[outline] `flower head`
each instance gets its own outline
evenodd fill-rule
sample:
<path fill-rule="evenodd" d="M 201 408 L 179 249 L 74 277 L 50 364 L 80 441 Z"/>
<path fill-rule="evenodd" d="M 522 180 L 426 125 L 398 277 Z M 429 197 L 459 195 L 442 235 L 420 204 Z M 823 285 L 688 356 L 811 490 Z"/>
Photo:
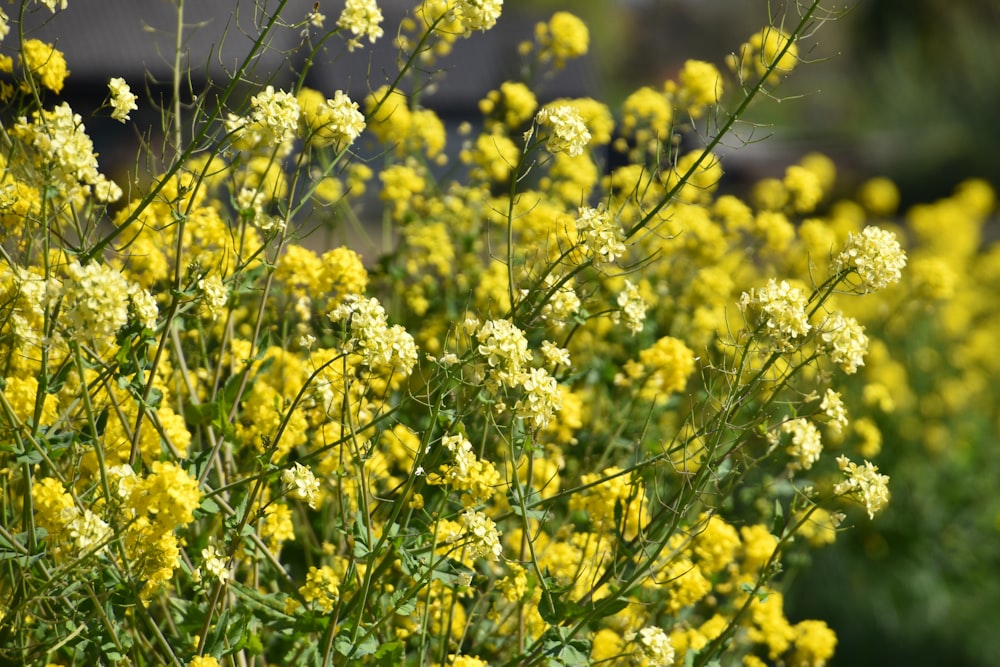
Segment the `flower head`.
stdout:
<path fill-rule="evenodd" d="M 793 469 L 801 469 L 808 470 L 820 457 L 823 447 L 819 431 L 815 425 L 803 418 L 798 418 L 782 423 L 781 428 L 782 433 L 791 434 L 791 443 L 787 450 L 789 454 L 796 459 L 792 465 Z"/>
<path fill-rule="evenodd" d="M 759 326 L 764 334 L 772 339 L 779 350 L 786 351 L 791 349 L 796 341 L 807 334 L 811 328 L 806 311 L 807 299 L 802 290 L 791 286 L 785 281 L 778 282 L 772 278 L 765 287 L 752 289 L 741 295 L 739 306 L 752 326 Z"/>
<path fill-rule="evenodd" d="M 333 134 L 336 145 L 350 145 L 361 133 L 365 127 L 365 120 L 363 115 L 359 110 L 358 104 L 350 99 L 343 91 L 337 90 L 332 99 L 327 99 L 326 104 L 329 110 L 330 121 L 327 126 L 327 131 Z"/>
<path fill-rule="evenodd" d="M 84 266 L 75 261 L 66 268 L 68 280 L 64 282 L 62 289 L 63 304 L 66 309 L 66 324 L 71 330 L 99 341 L 112 340 L 119 329 L 128 323 L 129 283 L 119 271 L 109 266 L 94 261 Z"/>
<path fill-rule="evenodd" d="M 559 104 L 544 107 L 536 115 L 536 122 L 547 127 L 549 131 L 546 147 L 552 153 L 564 151 L 571 156 L 580 156 L 591 140 L 591 136 L 582 118 L 577 111 L 567 104 Z"/>
<path fill-rule="evenodd" d="M 586 55 L 589 48 L 589 31 L 585 23 L 574 14 L 564 11 L 554 13 L 547 23 L 541 22 L 537 24 L 535 32 L 537 40 L 541 47 L 541 58 L 546 59 L 551 58 L 557 68 L 562 68 L 566 60 Z"/>
<path fill-rule="evenodd" d="M 326 565 L 320 567 L 310 566 L 306 578 L 306 583 L 298 589 L 300 594 L 306 602 L 315 602 L 319 609 L 326 613 L 332 612 L 340 593 L 339 588 L 341 579 L 334 569 Z"/>
<path fill-rule="evenodd" d="M 312 472 L 310 468 L 299 463 L 295 463 L 293 467 L 284 470 L 281 475 L 282 482 L 291 497 L 305 501 L 311 509 L 316 509 L 316 504 L 320 488 L 319 482 Z"/>
<path fill-rule="evenodd" d="M 215 546 L 211 545 L 202 549 L 201 554 L 203 560 L 202 569 L 214 579 L 221 583 L 225 583 L 230 577 L 230 572 L 227 566 L 225 554 L 219 552 Z"/>
<path fill-rule="evenodd" d="M 902 268 L 906 265 L 906 256 L 894 233 L 874 226 L 870 226 L 863 229 L 860 234 L 850 233 L 843 249 L 835 259 L 833 270 L 837 273 L 848 271 L 855 273 L 861 281 L 860 291 L 869 292 L 884 288 L 900 280 Z"/>
<path fill-rule="evenodd" d="M 22 49 L 24 65 L 38 80 L 44 87 L 58 94 L 62 89 L 65 80 L 69 74 L 65 58 L 62 52 L 47 43 L 37 39 L 28 39 L 23 44 Z"/>
<path fill-rule="evenodd" d="M 625 253 L 626 248 L 622 240 L 622 231 L 616 220 L 612 217 L 608 211 L 584 206 L 579 208 L 579 215 L 576 221 L 576 229 L 585 250 L 597 267 L 612 262 Z"/>
<path fill-rule="evenodd" d="M 123 123 L 129 119 L 129 111 L 138 109 L 136 102 L 138 98 L 131 92 L 130 88 L 123 78 L 119 77 L 114 77 L 109 82 L 109 89 L 111 96 L 112 114 L 112 118 Z"/>
<path fill-rule="evenodd" d="M 889 477 L 878 472 L 878 467 L 866 460 L 862 467 L 851 461 L 845 456 L 841 456 L 837 458 L 839 468 L 845 475 L 845 480 L 835 485 L 833 491 L 835 495 L 849 497 L 864 505 L 871 519 L 888 504 L 890 497 L 888 487 Z"/>
<path fill-rule="evenodd" d="M 550 422 L 553 416 L 561 407 L 561 395 L 556 380 L 543 369 L 535 368 L 527 372 L 522 379 L 521 384 L 525 393 L 515 404 L 515 414 L 524 419 L 526 424 L 534 430 L 545 428 Z"/>
<path fill-rule="evenodd" d="M 37 0 L 39 4 L 45 5 L 51 12 L 55 13 L 57 9 L 66 9 L 68 0 Z"/>
<path fill-rule="evenodd" d="M 723 89 L 723 84 L 721 75 L 717 68 L 711 63 L 699 60 L 687 60 L 684 65 L 678 77 L 677 97 L 680 102 L 688 107 L 692 114 L 697 117 L 706 106 L 713 106 L 719 102 Z"/>
<path fill-rule="evenodd" d="M 500 534 L 496 527 L 494 521 L 481 512 L 474 510 L 467 510 L 462 513 L 461 518 L 468 534 L 471 538 L 470 546 L 474 557 L 482 557 L 491 560 L 498 560 L 502 552 L 502 547 L 499 540 Z"/>
<path fill-rule="evenodd" d="M 502 9 L 502 0 L 456 0 L 455 4 L 461 24 L 467 35 L 476 30 L 485 31 L 493 27 L 500 16 Z"/>
<path fill-rule="evenodd" d="M 347 0 L 344 9 L 337 22 L 338 27 L 348 30 L 354 35 L 347 41 L 348 49 L 352 51 L 361 46 L 361 37 L 367 37 L 372 44 L 384 34 L 381 24 L 383 20 L 383 15 L 375 0 Z"/>
<path fill-rule="evenodd" d="M 846 409 L 839 393 L 828 388 L 819 407 L 830 420 L 829 425 L 836 431 L 840 432 L 848 425 L 848 417 Z"/>
<path fill-rule="evenodd" d="M 630 281 L 626 280 L 624 290 L 617 296 L 617 303 L 621 309 L 619 314 L 628 329 L 632 334 L 636 334 L 642 331 L 646 317 L 646 302 L 642 297 L 637 286 L 633 285 Z"/>
<path fill-rule="evenodd" d="M 515 381 L 522 371 L 523 367 L 531 360 L 532 354 L 528 347 L 524 333 L 508 320 L 490 320 L 483 324 L 476 333 L 476 337 L 479 342 L 478 351 L 486 360 L 489 366 L 502 372 L 506 378 Z"/>
<path fill-rule="evenodd" d="M 301 111 L 298 103 L 294 96 L 284 91 L 275 91 L 274 87 L 269 85 L 262 91 L 251 98 L 252 113 L 251 118 L 255 127 L 264 133 L 262 139 L 268 146 L 275 146 L 293 138 L 297 129 Z"/>
<path fill-rule="evenodd" d="M 660 628 L 653 626 L 643 627 L 638 633 L 629 633 L 628 640 L 633 641 L 637 644 L 636 656 L 639 661 L 651 667 L 670 667 L 675 661 L 675 651 L 666 633 Z"/>
<path fill-rule="evenodd" d="M 864 357 L 867 352 L 868 339 L 864 332 L 864 327 L 853 318 L 845 316 L 838 312 L 828 316 L 820 326 L 822 340 L 832 360 L 841 366 L 842 370 L 849 375 L 855 373 L 858 367 L 864 365 Z"/>
<path fill-rule="evenodd" d="M 354 294 L 349 294 L 327 315 L 332 322 L 347 322 L 350 336 L 346 343 L 347 349 L 358 352 L 362 355 L 366 364 L 370 366 L 390 369 L 404 377 L 409 375 L 417 361 L 418 353 L 413 337 L 399 325 L 388 326 L 385 310 L 377 299 L 364 297 Z"/>

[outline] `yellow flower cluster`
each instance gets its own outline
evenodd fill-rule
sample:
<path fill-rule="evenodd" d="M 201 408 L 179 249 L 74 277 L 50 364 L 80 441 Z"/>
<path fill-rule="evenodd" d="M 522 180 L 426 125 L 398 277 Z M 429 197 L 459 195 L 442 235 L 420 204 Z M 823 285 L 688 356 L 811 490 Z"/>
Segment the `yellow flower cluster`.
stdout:
<path fill-rule="evenodd" d="M 546 149 L 552 153 L 558 153 L 564 151 L 572 157 L 581 155 L 591 141 L 592 137 L 583 120 L 577 111 L 568 105 L 562 104 L 544 106 L 535 116 L 537 125 L 546 127 Z"/>
<path fill-rule="evenodd" d="M 761 327 L 763 332 L 773 341 L 776 348 L 780 350 L 789 350 L 811 330 L 806 310 L 807 296 L 799 287 L 793 287 L 783 280 L 779 283 L 772 277 L 764 287 L 751 289 L 740 296 L 740 306 L 751 327 Z"/>
<path fill-rule="evenodd" d="M 364 130 L 366 125 L 364 116 L 359 109 L 359 105 L 341 90 L 335 90 L 333 98 L 326 98 L 318 91 L 308 88 L 301 88 L 295 97 L 301 111 L 301 120 L 304 124 L 303 135 L 308 143 L 317 147 L 333 146 L 339 150 L 349 147 Z"/>
<path fill-rule="evenodd" d="M 353 35 L 347 40 L 348 49 L 352 51 L 362 46 L 361 37 L 367 37 L 372 44 L 385 33 L 381 26 L 383 15 L 375 0 L 347 0 L 337 23 L 339 28 L 350 31 Z"/>
<path fill-rule="evenodd" d="M 80 115 L 73 112 L 68 103 L 62 103 L 51 110 L 33 111 L 30 122 L 26 116 L 19 117 L 11 133 L 20 139 L 31 152 L 23 157 L 28 160 L 32 168 L 44 170 L 51 184 L 58 189 L 60 198 L 69 202 L 93 194 L 101 203 L 116 202 L 122 195 L 121 188 L 98 171 L 97 157 L 93 149 L 93 144 L 84 127 Z"/>
<path fill-rule="evenodd" d="M 589 47 L 589 31 L 585 23 L 572 13 L 563 11 L 553 13 L 548 22 L 539 22 L 535 28 L 535 39 L 539 47 L 539 56 L 542 61 L 552 60 L 556 68 L 562 68 L 567 60 L 577 58 L 587 54 Z"/>
<path fill-rule="evenodd" d="M 139 109 L 136 103 L 137 97 L 132 93 L 130 88 L 123 78 L 119 77 L 114 77 L 109 82 L 109 90 L 111 95 L 112 115 L 113 118 L 123 123 L 130 118 L 130 111 Z"/>
<path fill-rule="evenodd" d="M 851 461 L 845 455 L 837 458 L 839 467 L 843 471 L 845 479 L 837 484 L 833 490 L 834 494 L 852 497 L 862 503 L 871 519 L 889 503 L 888 476 L 878 473 L 878 467 L 866 460 L 862 467 Z"/>
<path fill-rule="evenodd" d="M 767 77 L 767 82 L 772 85 L 778 82 L 782 76 L 794 69 L 798 62 L 798 47 L 789 35 L 776 27 L 767 27 L 751 36 L 749 40 L 741 46 L 737 54 L 731 55 L 727 61 L 737 74 L 741 82 L 747 82 L 750 76 Z"/>
<path fill-rule="evenodd" d="M 22 56 L 24 68 L 46 88 L 55 93 L 59 93 L 62 89 L 65 81 L 69 74 L 66 61 L 63 53 L 49 44 L 37 39 L 27 39 L 22 46 Z"/>
<path fill-rule="evenodd" d="M 219 117 L 174 150 L 164 173 L 137 180 L 129 201 L 108 215 L 109 185 L 98 172 L 92 147 L 68 104 L 44 110 L 22 92 L 23 117 L 8 125 L 0 201 L 5 266 L 0 269 L 0 490 L 8 568 L 0 592 L 22 591 L 0 621 L 20 649 L 0 648 L 0 661 L 80 654 L 96 664 L 128 650 L 157 665 L 293 659 L 369 664 L 427 659 L 456 665 L 538 662 L 675 665 L 703 658 L 726 663 L 822 665 L 833 657 L 837 636 L 820 620 L 791 623 L 785 615 L 782 563 L 840 539 L 843 502 L 858 502 L 872 517 L 886 508 L 893 437 L 916 437 L 940 457 L 957 406 L 983 400 L 997 363 L 991 338 L 976 327 L 995 320 L 996 295 L 984 287 L 1000 275 L 1000 252 L 979 259 L 981 222 L 994 206 L 990 189 L 968 183 L 946 202 L 908 214 L 910 233 L 868 221 L 895 208 L 889 183 L 867 183 L 858 203 L 833 200 L 835 168 L 825 157 L 810 155 L 742 197 L 719 193 L 723 157 L 686 136 L 725 122 L 723 91 L 758 91 L 749 78 L 784 76 L 797 62 L 802 29 L 760 31 L 734 57 L 738 83 L 711 63 L 689 59 L 673 81 L 632 91 L 615 110 L 590 98 L 538 102 L 538 91 L 513 80 L 484 95 L 481 132 L 462 129 L 461 177 L 434 168 L 447 163 L 445 124 L 420 102 L 438 75 L 425 66 L 457 39 L 491 27 L 502 11 L 499 0 L 427 0 L 408 15 L 398 34 L 402 72 L 357 105 L 343 92 L 264 86 L 240 101 L 221 91 Z M 934 308 L 954 348 L 914 354 L 926 370 L 946 356 L 957 372 L 930 397 L 919 396 L 890 338 Z M 552 69 L 586 52 L 590 34 L 574 16 L 559 12 L 537 30 L 534 66 Z M 384 34 L 376 2 L 349 0 L 334 30 L 348 41 L 341 57 Z M 123 80 L 111 80 L 112 116 L 125 119 L 135 103 Z M 74 634 L 86 619 L 79 609 L 104 613 L 83 643 Z M 50 592 L 69 580 L 67 611 L 52 609 Z M 336 242 L 321 248 L 301 236 L 321 225 Z M 382 221 L 381 239 L 358 254 L 372 221 Z M 38 65 L 30 76 L 46 87 L 56 74 Z M 935 227 L 943 215 L 959 230 L 947 239 Z"/>

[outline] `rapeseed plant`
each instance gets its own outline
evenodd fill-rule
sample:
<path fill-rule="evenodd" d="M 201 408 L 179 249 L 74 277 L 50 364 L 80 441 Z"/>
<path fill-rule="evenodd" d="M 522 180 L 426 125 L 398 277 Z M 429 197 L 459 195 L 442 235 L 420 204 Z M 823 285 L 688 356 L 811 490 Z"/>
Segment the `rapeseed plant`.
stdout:
<path fill-rule="evenodd" d="M 731 59 L 730 79 L 711 63 L 689 60 L 675 81 L 639 89 L 616 110 L 590 98 L 540 101 L 529 85 L 511 80 L 483 96 L 483 130 L 449 154 L 444 122 L 414 94 L 427 70 L 456 40 L 493 27 L 503 11 L 499 0 L 429 0 L 415 5 L 396 32 L 401 69 L 356 103 L 345 92 L 263 86 L 241 101 L 236 86 L 258 53 L 252 51 L 217 95 L 218 110 L 197 104 L 190 137 L 165 127 L 161 168 L 124 191 L 102 174 L 79 114 L 39 92 L 59 93 L 67 65 L 54 46 L 25 40 L 7 104 L 16 111 L 2 136 L 0 319 L 2 482 L 0 657 L 25 664 L 150 664 L 707 665 L 716 660 L 822 666 L 833 656 L 837 636 L 821 619 L 791 623 L 785 615 L 781 573 L 786 556 L 836 541 L 851 501 L 873 517 L 889 503 L 888 477 L 872 462 L 884 445 L 868 415 L 907 398 L 907 381 L 879 342 L 908 260 L 896 227 L 869 225 L 861 204 L 829 206 L 835 166 L 815 154 L 755 190 L 750 202 L 717 191 L 725 164 L 714 152 L 756 96 L 774 90 L 799 62 L 798 43 L 824 14 L 817 2 L 801 7 L 790 28 L 758 31 Z M 588 50 L 586 25 L 560 11 L 520 51 L 528 71 L 560 67 Z M 298 235 L 314 219 L 342 225 L 365 216 L 383 221 L 383 243 L 370 258 L 345 245 L 317 253 Z M 326 39 L 342 38 L 343 57 L 366 49 L 389 29 L 376 2 L 349 0 Z M 942 239 L 942 251 L 915 259 L 917 291 L 945 299 L 957 283 L 947 254 L 967 251 Z M 122 78 L 110 80 L 111 117 L 127 124 L 140 103 Z M 888 196 L 873 184 L 862 205 L 885 212 Z M 455 154 L 467 169 L 459 179 L 439 175 Z M 628 162 L 609 171 L 601 155 L 618 148 Z M 988 209 L 985 193 L 966 190 L 965 205 Z M 847 377 L 866 376 L 864 393 L 848 394 Z M 697 129 L 706 141 L 696 150 L 679 143 Z M 299 23 L 322 29 L 318 7 Z M 983 346 L 968 345 L 965 359 L 980 359 Z M 915 235 L 933 237 L 918 220 Z"/>

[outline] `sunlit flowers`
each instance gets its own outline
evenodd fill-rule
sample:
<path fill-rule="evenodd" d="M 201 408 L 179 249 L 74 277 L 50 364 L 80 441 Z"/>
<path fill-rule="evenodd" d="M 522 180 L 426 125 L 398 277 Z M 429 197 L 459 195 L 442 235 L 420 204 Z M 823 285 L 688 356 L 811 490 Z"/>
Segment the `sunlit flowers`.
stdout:
<path fill-rule="evenodd" d="M 369 366 L 388 368 L 404 376 L 409 375 L 417 360 L 417 349 L 413 339 L 400 325 L 388 325 L 384 309 L 377 299 L 362 297 L 358 295 L 348 295 L 327 315 L 332 322 L 345 324 L 350 332 L 346 342 L 346 349 L 359 352 Z"/>
<path fill-rule="evenodd" d="M 367 38 L 372 44 L 385 33 L 381 25 L 384 17 L 375 0 L 346 0 L 345 6 L 337 22 L 338 27 L 350 31 L 352 36 L 347 43 L 349 50 L 353 51 L 361 46 L 361 38 Z"/>
<path fill-rule="evenodd" d="M 296 462 L 293 466 L 282 471 L 281 479 L 287 492 L 290 497 L 306 502 L 311 509 L 316 509 L 320 488 L 320 483 L 309 467 Z"/>
<path fill-rule="evenodd" d="M 892 232 L 874 226 L 870 226 L 863 229 L 860 234 L 853 233 L 849 235 L 844 247 L 834 260 L 834 271 L 838 273 L 846 270 L 854 273 L 861 280 L 859 291 L 868 292 L 879 290 L 899 281 L 901 276 L 901 270 L 905 267 L 907 258 L 896 237 Z"/>
<path fill-rule="evenodd" d="M 61 292 L 66 313 L 66 323 L 69 329 L 83 337 L 104 341 L 113 339 L 118 330 L 128 322 L 129 284 L 119 271 L 106 265 L 94 261 L 84 266 L 75 261 L 66 267 L 67 279 L 63 284 Z"/>
<path fill-rule="evenodd" d="M 458 14 L 459 21 L 467 33 L 489 30 L 495 25 L 502 12 L 502 0 L 455 0 L 455 8 Z"/>
<path fill-rule="evenodd" d="M 231 575 L 226 563 L 225 555 L 221 553 L 213 544 L 201 550 L 201 555 L 203 560 L 201 568 L 205 573 L 214 580 L 220 583 L 224 583 L 230 579 Z"/>
<path fill-rule="evenodd" d="M 55 13 L 57 9 L 66 9 L 68 5 L 68 0 L 38 0 L 38 3 L 44 5 L 51 11 Z"/>
<path fill-rule="evenodd" d="M 130 111 L 138 109 L 137 103 L 137 97 L 132 92 L 130 88 L 123 78 L 119 77 L 115 77 L 109 80 L 109 91 L 111 96 L 112 114 L 112 118 L 123 123 L 130 118 Z"/>
<path fill-rule="evenodd" d="M 536 115 L 536 121 L 539 126 L 544 126 L 546 141 L 546 148 L 549 152 L 554 153 L 565 151 L 569 156 L 578 156 L 582 154 L 591 140 L 591 135 L 579 113 L 569 105 L 560 104 L 543 107 Z"/>
<path fill-rule="evenodd" d="M 476 333 L 476 338 L 479 342 L 477 349 L 480 355 L 484 357 L 489 366 L 501 372 L 505 382 L 511 380 L 516 381 L 522 370 L 532 358 L 532 354 L 528 347 L 524 333 L 508 320 L 489 320 L 482 325 Z"/>
<path fill-rule="evenodd" d="M 14 135 L 23 140 L 33 151 L 32 157 L 37 163 L 46 165 L 53 185 L 59 189 L 61 195 L 68 198 L 78 194 L 93 193 L 101 202 L 114 202 L 122 195 L 121 189 L 98 172 L 98 164 L 92 141 L 86 132 L 81 116 L 73 111 L 66 102 L 51 109 L 33 112 L 30 120 L 23 116 L 19 118 L 12 131 Z"/>
<path fill-rule="evenodd" d="M 838 312 L 828 316 L 820 326 L 820 335 L 824 345 L 833 361 L 839 365 L 846 374 L 854 374 L 858 367 L 864 365 L 864 357 L 867 352 L 868 339 L 864 332 L 864 327 L 853 318 L 845 316 Z"/>
<path fill-rule="evenodd" d="M 806 311 L 807 297 L 801 288 L 793 287 L 786 281 L 779 282 L 772 277 L 764 287 L 751 289 L 740 296 L 739 306 L 750 325 L 754 327 L 760 327 L 761 331 L 771 339 L 778 350 L 785 351 L 792 349 L 796 343 L 801 341 L 811 328 Z"/>
<path fill-rule="evenodd" d="M 474 510 L 466 510 L 461 515 L 461 520 L 470 539 L 468 545 L 474 557 L 480 557 L 492 560 L 498 560 L 502 553 L 502 546 L 499 539 L 500 535 L 493 520 L 481 512 Z"/>
<path fill-rule="evenodd" d="M 521 385 L 524 391 L 524 396 L 515 403 L 515 413 L 525 421 L 533 430 L 539 430 L 547 426 L 561 406 L 561 397 L 556 380 L 543 369 L 539 368 L 533 368 L 525 374 L 521 381 Z"/>
<path fill-rule="evenodd" d="M 274 146 L 291 139 L 295 136 L 301 111 L 295 97 L 289 93 L 275 89 L 271 86 L 267 86 L 264 90 L 251 98 L 251 120 L 254 124 L 255 129 L 263 132 L 264 142 L 268 145 Z"/>
<path fill-rule="evenodd" d="M 629 633 L 626 638 L 630 641 L 634 641 L 637 646 L 636 651 L 636 658 L 643 664 L 653 667 L 670 667 L 674 664 L 675 656 L 675 651 L 668 636 L 661 628 L 653 626 L 643 627 L 638 633 Z"/>
<path fill-rule="evenodd" d="M 836 431 L 842 431 L 848 424 L 848 417 L 846 408 L 839 393 L 831 389 L 827 389 L 820 404 L 820 408 L 829 420 L 830 426 Z"/>
<path fill-rule="evenodd" d="M 548 22 L 540 22 L 536 25 L 535 36 L 541 50 L 539 55 L 544 59 L 552 59 L 556 67 L 562 67 L 567 60 L 583 56 L 587 53 L 589 46 L 589 31 L 585 23 L 571 12 L 560 11 L 554 13 Z"/>
<path fill-rule="evenodd" d="M 27 39 L 22 46 L 22 54 L 24 67 L 46 88 L 55 93 L 60 92 L 69 73 L 66 61 L 63 53 L 49 44 L 37 39 Z"/>
<path fill-rule="evenodd" d="M 794 459 L 792 467 L 796 469 L 808 470 L 818 461 L 823 449 L 820 433 L 814 424 L 803 418 L 798 418 L 784 422 L 781 426 L 782 433 L 790 434 L 791 442 L 787 449 L 788 454 Z"/>
<path fill-rule="evenodd" d="M 620 227 L 608 211 L 602 209 L 589 207 L 580 207 L 576 223 L 576 229 L 579 235 L 585 252 L 591 257 L 594 264 L 599 267 L 607 263 L 613 262 L 625 252 L 626 248 L 622 240 L 623 234 Z"/>
<path fill-rule="evenodd" d="M 325 128 L 334 136 L 334 142 L 338 145 L 350 145 L 361 133 L 365 127 L 365 121 L 357 103 L 353 101 L 342 91 L 337 90 L 332 98 L 327 100 L 326 104 L 329 109 L 330 120 Z"/>
<path fill-rule="evenodd" d="M 176 120 L 164 99 L 163 133 L 130 128 L 144 140 L 135 165 L 153 164 L 155 173 L 129 175 L 130 201 L 107 211 L 117 187 L 101 175 L 78 113 L 46 101 L 65 70 L 48 44 L 32 46 L 49 59 L 14 72 L 14 56 L 0 58 L 9 110 L 0 174 L 0 361 L 0 470 L 8 588 L 22 596 L 0 614 L 5 634 L 0 663 L 112 663 L 124 654 L 150 664 L 285 662 L 518 664 L 552 660 L 665 667 L 699 661 L 823 662 L 833 651 L 834 635 L 820 623 L 789 624 L 775 575 L 805 548 L 834 539 L 839 500 L 857 500 L 874 515 L 889 497 L 877 468 L 823 456 L 824 445 L 867 460 L 878 454 L 897 408 L 945 409 L 906 393 L 906 375 L 880 343 L 885 302 L 915 293 L 877 295 L 854 309 L 841 294 L 891 279 L 889 243 L 866 232 L 849 239 L 835 273 L 815 267 L 863 225 L 864 209 L 811 212 L 834 184 L 804 160 L 749 203 L 716 193 L 724 158 L 708 150 L 733 108 L 719 106 L 695 129 L 689 121 L 721 104 L 722 74 L 709 62 L 687 60 L 673 80 L 623 92 L 615 110 L 593 99 L 559 99 L 537 84 L 588 49 L 589 31 L 574 15 L 558 11 L 519 50 L 528 78 L 500 83 L 479 103 L 483 118 L 459 129 L 460 150 L 446 153 L 446 124 L 427 104 L 445 67 L 430 67 L 457 40 L 496 24 L 500 0 L 426 0 L 400 18 L 395 66 L 343 84 L 371 91 L 360 106 L 343 90 L 270 80 L 255 86 L 260 49 L 291 45 L 300 77 L 382 36 L 383 14 L 372 0 L 348 0 L 333 30 L 323 35 L 318 3 L 288 24 L 261 7 L 253 56 L 230 72 L 233 86 L 206 92 Z M 141 104 L 118 76 L 97 111 L 124 123 Z M 772 29 L 746 47 L 782 69 L 790 37 Z M 939 269 L 928 263 L 925 294 L 945 294 Z M 939 403 L 958 404 L 972 392 L 955 381 Z M 865 360 L 868 326 L 874 346 L 861 378 L 844 378 Z M 366 244 L 363 231 L 380 218 L 383 232 Z M 965 194 L 968 207 L 985 208 L 984 194 Z M 457 152 L 466 168 L 442 169 Z M 925 352 L 927 370 L 944 354 Z"/>
<path fill-rule="evenodd" d="M 833 493 L 838 496 L 844 496 L 855 500 L 864 506 L 871 519 L 888 504 L 890 497 L 888 487 L 889 477 L 878 472 L 878 467 L 867 460 L 860 466 L 851 461 L 845 456 L 838 456 L 837 461 L 840 469 L 844 475 L 844 480 L 834 486 Z"/>

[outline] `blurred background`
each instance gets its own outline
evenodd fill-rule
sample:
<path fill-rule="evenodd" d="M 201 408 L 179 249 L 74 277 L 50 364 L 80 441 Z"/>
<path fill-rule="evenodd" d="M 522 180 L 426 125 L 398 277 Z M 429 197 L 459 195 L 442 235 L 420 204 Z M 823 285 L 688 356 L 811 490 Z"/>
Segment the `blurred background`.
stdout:
<path fill-rule="evenodd" d="M 831 20 L 799 47 L 805 63 L 778 89 L 776 99 L 755 104 L 747 120 L 756 124 L 753 143 L 726 154 L 727 188 L 781 173 L 806 153 L 819 150 L 836 160 L 842 196 L 853 196 L 859 184 L 875 175 L 888 176 L 899 185 L 903 207 L 948 196 L 964 178 L 979 177 L 1000 185 L 1000 3 L 978 0 L 864 0 L 848 6 L 836 1 Z M 841 638 L 834 666 L 1000 665 L 1000 500 L 996 489 L 1000 466 L 1000 414 L 993 385 L 991 403 L 947 427 L 954 449 L 946 456 L 933 456 L 895 430 L 893 422 L 879 423 L 886 443 L 877 464 L 892 476 L 893 504 L 871 524 L 861 523 L 806 562 L 791 564 L 787 576 L 796 578 L 787 602 L 789 619 L 825 618 Z M 453 126 L 476 116 L 478 99 L 505 79 L 518 76 L 517 44 L 532 35 L 534 23 L 561 9 L 580 15 L 591 28 L 591 54 L 544 82 L 539 98 L 588 94 L 614 106 L 641 85 L 659 86 L 692 57 L 718 63 L 783 9 L 764 0 L 506 0 L 504 15 L 494 31 L 457 44 L 454 52 L 437 64 L 448 74 L 423 101 Z M 123 75 L 137 93 L 144 89 L 156 99 L 167 94 L 176 15 L 171 0 L 72 0 L 56 22 L 44 7 L 25 15 L 25 35 L 54 41 L 66 54 L 72 74 L 63 95 L 84 116 L 107 171 L 133 169 L 139 133 L 123 139 L 122 127 L 104 114 L 87 115 L 106 98 L 108 77 Z M 249 46 L 262 15 L 253 0 L 187 2 L 185 49 L 195 91 L 207 82 L 223 80 Z M 306 82 L 324 92 L 342 87 L 357 100 L 396 72 L 391 37 L 410 1 L 384 0 L 386 37 L 376 46 L 342 60 L 337 39 Z M 283 28 L 253 69 L 257 81 L 287 87 L 294 74 L 281 63 L 298 63 L 314 35 Z M 159 111 L 148 103 L 132 114 L 137 127 L 160 127 Z M 289 23 L 300 21 L 312 8 L 313 0 L 291 0 L 284 15 Z M 319 6 L 332 28 L 343 4 L 325 0 Z M 16 48 L 15 30 L 2 45 L 7 54 Z M 917 363 L 909 380 L 924 383 Z M 941 219 L 941 234 L 949 234 L 947 219 Z"/>
<path fill-rule="evenodd" d="M 837 160 L 845 187 L 876 174 L 891 177 L 901 188 L 903 205 L 944 196 L 963 178 L 976 176 L 1000 183 L 1000 39 L 1000 3 L 971 0 L 833 0 L 824 3 L 831 17 L 804 46 L 805 72 L 789 78 L 777 91 L 780 103 L 756 104 L 747 120 L 760 124 L 753 138 L 772 137 L 737 152 L 728 170 L 733 178 L 756 178 L 778 172 L 809 150 L 821 150 Z M 591 28 L 591 54 L 544 82 L 539 98 L 589 94 L 614 105 L 640 85 L 658 85 L 675 74 L 686 59 L 695 58 L 719 63 L 773 16 L 795 13 L 777 1 L 755 0 L 509 0 L 496 30 L 456 44 L 454 52 L 437 64 L 447 74 L 423 102 L 456 123 L 477 114 L 477 103 L 485 91 L 518 74 L 517 44 L 532 35 L 533 25 L 558 10 L 569 10 L 583 18 Z M 81 109 L 97 108 L 105 97 L 107 78 L 121 75 L 136 89 L 145 87 L 157 97 L 166 95 L 175 36 L 176 14 L 172 0 L 71 0 L 58 21 L 36 2 L 24 18 L 26 35 L 55 41 L 66 54 L 72 74 L 63 97 L 79 100 Z M 249 47 L 264 11 L 278 5 L 277 0 L 186 2 L 184 47 L 196 90 L 205 80 L 222 81 Z M 341 41 L 332 40 L 306 82 L 322 91 L 342 88 L 359 100 L 369 91 L 369 72 L 379 84 L 397 70 L 391 39 L 402 16 L 414 4 L 409 0 L 381 0 L 387 37 L 346 59 L 335 55 Z M 294 73 L 281 63 L 299 64 L 320 31 L 308 33 L 279 28 L 254 69 L 255 80 L 288 86 Z M 87 123 L 107 163 L 125 159 L 130 152 L 118 141 L 101 145 L 105 132 L 121 135 L 106 113 Z M 287 0 L 283 16 L 287 23 L 300 22 L 313 9 L 313 0 Z M 332 29 L 343 3 L 327 0 L 318 4 Z M 146 104 L 144 120 L 159 124 L 158 114 Z M 13 32 L 2 48 L 9 53 L 16 42 Z"/>

